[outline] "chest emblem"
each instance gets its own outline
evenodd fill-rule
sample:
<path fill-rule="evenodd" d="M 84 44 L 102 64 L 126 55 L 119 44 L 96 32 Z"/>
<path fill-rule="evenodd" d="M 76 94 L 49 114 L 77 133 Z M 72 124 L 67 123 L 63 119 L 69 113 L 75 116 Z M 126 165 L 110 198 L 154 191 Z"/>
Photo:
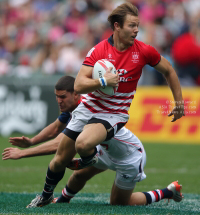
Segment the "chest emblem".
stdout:
<path fill-rule="evenodd" d="M 132 52 L 132 62 L 134 63 L 138 63 L 139 61 L 139 52 Z"/>

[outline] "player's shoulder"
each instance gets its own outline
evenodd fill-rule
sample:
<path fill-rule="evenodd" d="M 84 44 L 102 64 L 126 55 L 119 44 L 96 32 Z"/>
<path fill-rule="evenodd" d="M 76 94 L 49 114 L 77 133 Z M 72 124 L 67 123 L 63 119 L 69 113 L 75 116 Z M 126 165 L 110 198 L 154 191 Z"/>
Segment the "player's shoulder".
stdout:
<path fill-rule="evenodd" d="M 69 112 L 61 112 L 61 113 L 58 118 L 61 123 L 65 123 L 64 124 L 68 122 L 71 117 L 71 113 Z"/>
<path fill-rule="evenodd" d="M 149 59 L 150 56 L 155 56 L 159 58 L 160 58 L 160 55 L 156 49 L 152 46 L 148 44 L 146 44 L 143 42 L 135 39 L 134 45 L 135 47 L 134 52 L 135 50 L 135 49 L 141 53 L 144 57 L 144 58 Z"/>
<path fill-rule="evenodd" d="M 152 46 L 149 45 L 143 42 L 136 39 L 134 41 L 134 46 L 138 47 L 141 51 L 148 51 Z"/>
<path fill-rule="evenodd" d="M 105 39 L 103 40 L 93 47 L 96 49 L 104 49 L 108 48 L 109 44 L 108 39 Z"/>
<path fill-rule="evenodd" d="M 104 39 L 106 40 L 103 40 L 90 49 L 91 50 L 87 53 L 86 58 L 90 58 L 91 56 L 95 56 L 99 59 L 102 59 L 103 58 L 102 54 L 103 55 L 105 51 L 109 48 L 109 44 L 108 39 Z M 96 60 L 97 62 L 97 59 Z"/>
<path fill-rule="evenodd" d="M 65 112 L 61 112 L 61 115 L 70 116 L 72 114 L 70 112 L 66 111 Z"/>

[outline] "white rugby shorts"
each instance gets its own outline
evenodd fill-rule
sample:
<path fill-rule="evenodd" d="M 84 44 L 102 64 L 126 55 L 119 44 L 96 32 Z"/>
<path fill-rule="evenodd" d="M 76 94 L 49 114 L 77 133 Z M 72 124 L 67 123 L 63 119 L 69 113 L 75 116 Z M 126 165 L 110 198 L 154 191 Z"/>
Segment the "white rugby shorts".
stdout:
<path fill-rule="evenodd" d="M 122 128 L 118 125 L 125 125 L 127 121 L 127 116 L 123 118 L 123 114 L 119 114 L 101 113 L 93 113 L 84 106 L 85 105 L 81 103 L 72 113 L 72 118 L 68 124 L 66 128 L 70 130 L 79 133 L 77 132 L 82 132 L 83 128 L 87 123 L 88 125 L 88 121 L 93 119 L 94 118 L 106 121 L 107 122 L 111 125 L 111 129 L 113 129 L 113 137 L 119 129 L 119 127 Z"/>
<path fill-rule="evenodd" d="M 146 154 L 144 149 L 142 146 L 142 152 L 138 150 L 136 150 L 131 154 L 127 156 L 123 159 L 112 159 L 101 145 L 97 145 L 98 155 L 98 163 L 93 166 L 97 168 L 105 170 L 109 169 L 115 171 L 116 171 L 115 184 L 118 188 L 125 190 L 130 190 L 134 188 L 136 184 L 136 182 L 140 182 L 146 178 L 146 176 L 144 172 L 144 167 L 146 164 Z"/>

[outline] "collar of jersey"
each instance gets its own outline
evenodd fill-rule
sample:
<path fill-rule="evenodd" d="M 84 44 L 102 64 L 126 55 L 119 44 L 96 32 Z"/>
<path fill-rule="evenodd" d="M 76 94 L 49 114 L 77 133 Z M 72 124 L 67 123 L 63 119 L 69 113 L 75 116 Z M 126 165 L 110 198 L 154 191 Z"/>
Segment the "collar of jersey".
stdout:
<path fill-rule="evenodd" d="M 108 43 L 112 46 L 114 47 L 113 34 L 108 38 Z M 131 45 L 127 50 L 132 46 L 133 45 Z M 116 49 L 119 53 L 120 51 Z M 125 51 L 126 51 L 126 50 L 125 49 Z"/>

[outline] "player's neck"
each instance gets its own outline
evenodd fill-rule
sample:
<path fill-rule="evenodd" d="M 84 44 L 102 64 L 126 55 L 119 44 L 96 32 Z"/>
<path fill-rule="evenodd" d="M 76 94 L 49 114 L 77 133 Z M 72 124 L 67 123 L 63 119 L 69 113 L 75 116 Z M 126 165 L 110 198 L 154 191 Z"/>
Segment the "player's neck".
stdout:
<path fill-rule="evenodd" d="M 125 44 L 121 41 L 120 40 L 118 35 L 114 33 L 113 36 L 113 42 L 114 46 L 118 51 L 122 52 L 127 50 L 130 46 L 129 44 L 127 45 Z"/>

